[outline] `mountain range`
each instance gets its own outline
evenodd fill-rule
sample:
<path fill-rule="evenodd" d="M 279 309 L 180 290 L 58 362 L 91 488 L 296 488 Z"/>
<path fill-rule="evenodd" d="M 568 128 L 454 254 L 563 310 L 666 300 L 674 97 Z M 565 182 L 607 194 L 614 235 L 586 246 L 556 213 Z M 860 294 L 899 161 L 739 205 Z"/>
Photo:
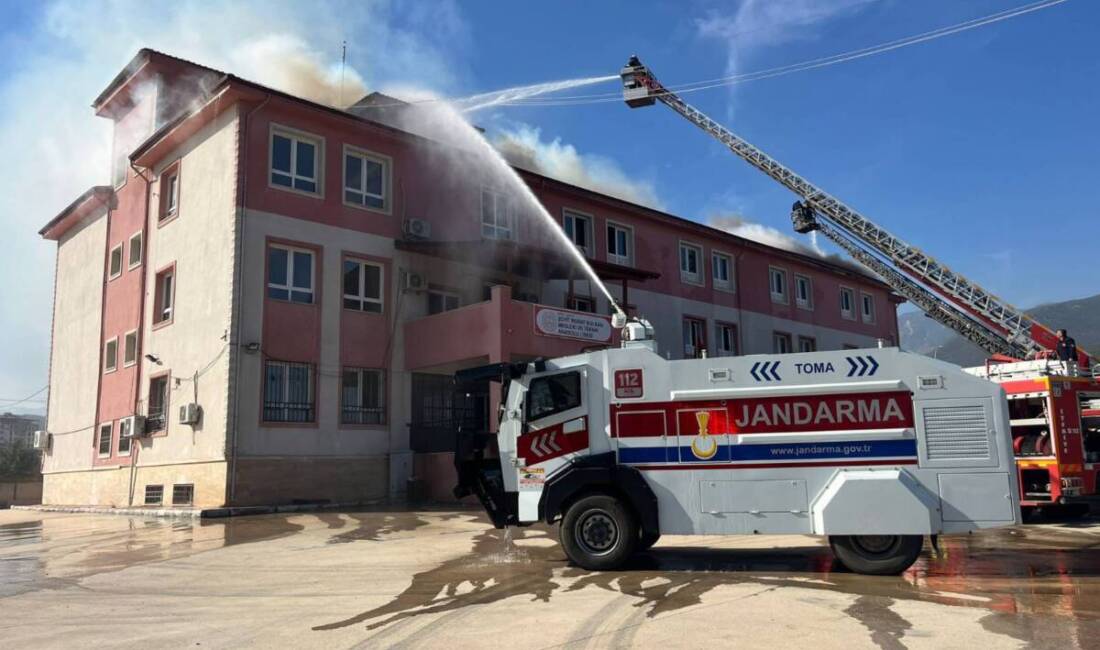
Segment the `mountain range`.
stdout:
<path fill-rule="evenodd" d="M 989 355 L 978 347 L 920 312 L 916 311 L 898 315 L 899 332 L 903 349 L 952 362 L 964 366 L 981 365 Z M 1065 328 L 1076 341 L 1078 346 L 1094 353 L 1100 353 L 1100 293 L 1090 297 L 1041 305 L 1025 310 L 1031 317 L 1052 329 Z"/>

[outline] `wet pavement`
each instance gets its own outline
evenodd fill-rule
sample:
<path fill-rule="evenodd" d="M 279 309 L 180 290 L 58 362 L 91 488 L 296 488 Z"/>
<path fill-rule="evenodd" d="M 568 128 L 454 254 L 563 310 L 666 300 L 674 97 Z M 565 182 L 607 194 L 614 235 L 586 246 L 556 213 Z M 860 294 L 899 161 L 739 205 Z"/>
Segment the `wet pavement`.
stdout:
<path fill-rule="evenodd" d="M 913 568 L 901 577 L 863 577 L 838 569 L 822 540 L 801 536 L 667 537 L 620 572 L 592 573 L 569 566 L 556 542 L 556 527 L 494 530 L 474 511 L 354 512 L 257 516 L 207 522 L 0 510 L 0 648 L 87 645 L 166 647 L 304 646 L 309 647 L 483 647 L 491 640 L 531 647 L 689 647 L 709 643 L 809 643 L 822 648 L 1011 647 L 1100 648 L 1100 520 L 1040 524 L 943 539 L 939 555 L 928 548 Z"/>

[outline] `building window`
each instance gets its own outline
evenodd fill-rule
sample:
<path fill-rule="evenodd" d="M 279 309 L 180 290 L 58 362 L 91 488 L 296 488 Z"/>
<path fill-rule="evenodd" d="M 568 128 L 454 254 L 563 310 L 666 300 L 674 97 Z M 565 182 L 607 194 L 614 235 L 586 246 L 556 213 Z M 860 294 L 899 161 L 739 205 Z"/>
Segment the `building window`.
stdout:
<path fill-rule="evenodd" d="M 309 250 L 276 245 L 270 245 L 268 253 L 268 297 L 273 299 L 305 304 L 312 304 L 314 300 L 314 253 Z"/>
<path fill-rule="evenodd" d="M 566 308 L 577 311 L 592 313 L 596 313 L 596 304 L 593 298 L 585 296 L 570 296 L 566 302 Z"/>
<path fill-rule="evenodd" d="M 149 393 L 147 402 L 146 427 L 149 432 L 157 432 L 166 430 L 169 401 L 168 384 L 169 378 L 167 374 L 149 379 Z"/>
<path fill-rule="evenodd" d="M 144 504 L 146 505 L 161 505 L 163 502 L 163 485 L 145 485 Z"/>
<path fill-rule="evenodd" d="M 787 273 L 784 269 L 773 267 L 769 267 L 769 274 L 770 292 L 771 298 L 773 303 L 788 304 L 787 283 Z"/>
<path fill-rule="evenodd" d="M 383 312 L 383 267 L 379 264 L 347 259 L 344 261 L 343 280 L 343 308 L 359 311 L 378 313 Z"/>
<path fill-rule="evenodd" d="M 141 264 L 143 255 L 143 234 L 139 231 L 131 236 L 129 240 L 129 249 L 128 268 L 133 269 Z"/>
<path fill-rule="evenodd" d="M 591 255 L 592 226 L 592 222 L 590 217 L 573 212 L 565 211 L 563 215 L 563 228 L 568 238 L 586 255 Z"/>
<path fill-rule="evenodd" d="M 123 364 L 125 368 L 136 363 L 138 355 L 138 332 L 135 330 L 125 334 L 123 349 Z"/>
<path fill-rule="evenodd" d="M 704 356 L 706 348 L 705 325 L 705 321 L 700 319 L 690 318 L 683 318 L 683 334 L 684 358 L 699 358 Z"/>
<path fill-rule="evenodd" d="M 385 375 L 384 370 L 355 368 L 345 368 L 342 374 L 341 399 L 341 420 L 342 424 L 367 425 L 385 424 Z"/>
<path fill-rule="evenodd" d="M 118 454 L 124 456 L 130 454 L 131 450 L 133 433 L 132 428 L 134 420 L 129 418 L 119 420 Z"/>
<path fill-rule="evenodd" d="M 457 293 L 438 289 L 432 289 L 428 291 L 428 313 L 433 315 L 456 309 L 460 306 L 460 299 Z"/>
<path fill-rule="evenodd" d="M 679 252 L 680 273 L 682 282 L 693 284 L 702 284 L 702 278 L 699 267 L 702 254 L 701 248 L 692 244 L 680 243 Z"/>
<path fill-rule="evenodd" d="M 313 365 L 308 363 L 296 363 L 267 360 L 265 364 L 264 397 L 263 419 L 268 422 L 313 422 L 315 417 L 313 379 Z"/>
<path fill-rule="evenodd" d="M 180 178 L 178 163 L 164 172 L 161 177 L 160 186 L 161 195 L 160 198 L 160 211 L 158 217 L 158 221 L 166 221 L 178 215 Z"/>
<path fill-rule="evenodd" d="M 481 197 L 482 229 L 482 237 L 489 239 L 499 239 L 506 240 L 512 238 L 512 226 L 513 205 L 511 196 L 482 187 Z"/>
<path fill-rule="evenodd" d="M 109 257 L 109 279 L 113 280 L 121 275 L 123 268 L 123 244 L 120 243 L 115 247 L 111 249 Z"/>
<path fill-rule="evenodd" d="M 716 326 L 716 356 L 736 356 L 738 352 L 737 327 L 731 324 L 719 323 Z"/>
<path fill-rule="evenodd" d="M 861 314 L 863 322 L 870 324 L 875 322 L 875 305 L 873 296 L 868 294 L 861 294 Z"/>
<path fill-rule="evenodd" d="M 845 287 L 841 287 L 840 292 L 840 309 L 842 318 L 850 320 L 855 320 L 854 301 L 854 293 L 852 289 Z"/>
<path fill-rule="evenodd" d="M 109 373 L 115 371 L 117 368 L 118 339 L 116 337 L 106 341 L 104 348 L 104 372 Z"/>
<path fill-rule="evenodd" d="M 813 309 L 813 295 L 812 282 L 811 278 L 801 275 L 795 275 L 796 285 L 796 305 L 801 308 L 806 309 Z"/>
<path fill-rule="evenodd" d="M 319 150 L 321 146 L 321 140 L 279 129 L 273 131 L 271 137 L 271 158 L 270 181 L 272 185 L 312 194 L 319 194 Z"/>
<path fill-rule="evenodd" d="M 630 228 L 608 222 L 607 229 L 608 261 L 617 264 L 627 266 L 632 265 L 633 233 Z"/>
<path fill-rule="evenodd" d="M 158 272 L 155 280 L 153 325 L 172 322 L 174 315 L 174 291 L 175 287 L 174 274 L 174 267 Z"/>
<path fill-rule="evenodd" d="M 113 423 L 100 424 L 99 431 L 97 449 L 98 455 L 103 458 L 111 455 L 111 446 L 113 431 Z"/>
<path fill-rule="evenodd" d="M 389 211 L 390 162 L 388 158 L 345 147 L 344 158 L 344 201 L 350 205 L 384 211 Z"/>
<path fill-rule="evenodd" d="M 712 255 L 712 276 L 714 287 L 721 290 L 730 291 L 733 289 L 733 282 L 732 262 L 731 258 L 728 254 L 714 252 Z"/>
<path fill-rule="evenodd" d="M 803 353 L 810 352 L 814 352 L 817 350 L 816 339 L 812 337 L 798 336 L 798 351 Z"/>
<path fill-rule="evenodd" d="M 193 484 L 173 484 L 172 505 L 193 505 L 194 488 Z"/>
<path fill-rule="evenodd" d="M 790 334 L 779 332 L 773 332 L 773 353 L 780 354 L 790 353 L 792 350 L 792 343 Z"/>

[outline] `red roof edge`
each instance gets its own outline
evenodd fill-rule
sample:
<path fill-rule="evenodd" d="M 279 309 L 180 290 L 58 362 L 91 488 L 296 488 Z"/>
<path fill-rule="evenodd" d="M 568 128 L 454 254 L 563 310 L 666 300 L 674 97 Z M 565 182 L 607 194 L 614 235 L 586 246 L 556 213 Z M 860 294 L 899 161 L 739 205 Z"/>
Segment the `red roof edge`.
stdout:
<path fill-rule="evenodd" d="M 75 224 L 92 212 L 99 205 L 111 205 L 114 198 L 114 190 L 109 186 L 93 186 L 83 193 L 39 230 L 39 234 L 44 238 L 50 240 L 59 240 L 61 236 Z"/>

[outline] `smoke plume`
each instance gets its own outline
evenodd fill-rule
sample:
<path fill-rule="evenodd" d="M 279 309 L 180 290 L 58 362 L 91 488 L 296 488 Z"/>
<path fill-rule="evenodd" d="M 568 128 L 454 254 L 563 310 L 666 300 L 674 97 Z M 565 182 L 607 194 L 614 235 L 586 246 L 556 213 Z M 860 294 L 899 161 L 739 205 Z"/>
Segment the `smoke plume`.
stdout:
<path fill-rule="evenodd" d="M 517 127 L 498 130 L 493 137 L 494 145 L 512 164 L 572 184 L 632 202 L 662 210 L 663 205 L 652 182 L 629 176 L 613 159 L 593 154 L 581 154 L 573 145 L 565 143 L 559 138 L 548 141 L 542 140 L 541 129 L 522 124 Z"/>

